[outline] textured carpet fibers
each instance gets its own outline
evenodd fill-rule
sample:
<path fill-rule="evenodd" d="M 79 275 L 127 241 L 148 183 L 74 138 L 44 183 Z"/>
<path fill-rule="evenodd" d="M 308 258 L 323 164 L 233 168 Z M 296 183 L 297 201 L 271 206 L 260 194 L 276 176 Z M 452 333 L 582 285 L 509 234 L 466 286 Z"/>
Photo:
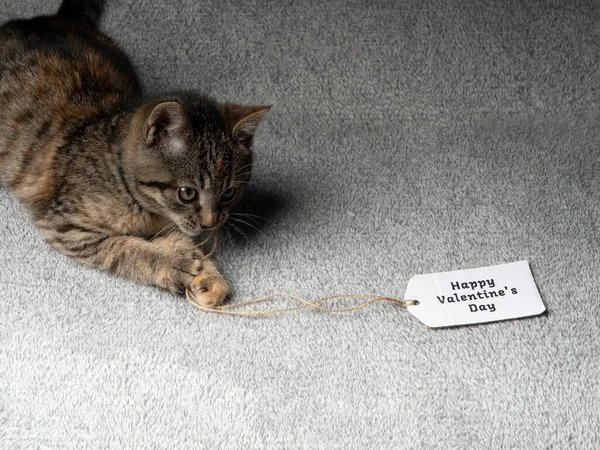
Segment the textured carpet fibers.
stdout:
<path fill-rule="evenodd" d="M 211 315 L 158 288 L 140 286 L 83 267 L 46 246 L 18 203 L 0 189 L 0 448 L 353 449 L 533 449 L 600 448 L 600 256 L 600 75 L 600 3 L 588 1 L 359 0 L 110 1 L 101 27 L 120 42 L 135 63 L 148 94 L 193 87 L 223 100 L 274 105 L 257 135 L 255 177 L 241 210 L 267 219 L 223 238 L 216 258 L 241 300 L 283 290 L 309 297 L 348 292 L 402 296 L 411 275 L 528 259 L 549 313 L 540 317 L 469 327 L 429 330 L 398 306 L 384 302 L 345 316 L 308 311 L 258 318 Z M 57 0 L 3 0 L 0 20 L 52 12 L 59 6 Z"/>

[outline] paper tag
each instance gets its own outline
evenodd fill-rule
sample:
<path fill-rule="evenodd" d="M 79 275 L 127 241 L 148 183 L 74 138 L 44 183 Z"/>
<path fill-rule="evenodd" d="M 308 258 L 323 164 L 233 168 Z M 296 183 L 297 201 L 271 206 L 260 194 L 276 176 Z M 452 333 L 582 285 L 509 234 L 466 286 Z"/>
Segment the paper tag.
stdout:
<path fill-rule="evenodd" d="M 489 322 L 538 315 L 544 312 L 545 308 L 532 276 L 528 261 L 517 262 L 480 268 L 429 274 L 417 275 L 411 278 L 408 283 L 405 299 L 418 300 L 420 304 L 408 307 L 408 311 L 427 326 L 432 328 Z"/>

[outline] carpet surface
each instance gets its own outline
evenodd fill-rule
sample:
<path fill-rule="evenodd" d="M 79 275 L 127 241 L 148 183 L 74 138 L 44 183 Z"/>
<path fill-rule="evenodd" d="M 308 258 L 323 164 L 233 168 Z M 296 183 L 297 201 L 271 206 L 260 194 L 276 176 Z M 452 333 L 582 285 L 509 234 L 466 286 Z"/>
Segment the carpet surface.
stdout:
<path fill-rule="evenodd" d="M 222 238 L 216 259 L 241 300 L 283 290 L 312 298 L 345 291 L 402 296 L 411 275 L 529 260 L 548 313 L 536 318 L 431 331 L 397 305 L 379 304 L 344 316 L 305 311 L 257 319 L 204 314 L 182 299 L 156 288 L 140 286 L 85 268 L 47 247 L 19 204 L 0 189 L 0 449 L 166 448 L 185 449 L 587 449 L 600 448 L 600 101 L 600 3 L 590 1 L 356 0 L 341 1 L 183 0 L 165 2 L 110 0 L 101 27 L 121 44 L 134 61 L 148 94 L 195 88 L 222 100 L 274 105 L 257 135 L 255 177 L 241 209 L 266 219 Z M 56 11 L 57 0 L 3 0 L 0 21 Z"/>

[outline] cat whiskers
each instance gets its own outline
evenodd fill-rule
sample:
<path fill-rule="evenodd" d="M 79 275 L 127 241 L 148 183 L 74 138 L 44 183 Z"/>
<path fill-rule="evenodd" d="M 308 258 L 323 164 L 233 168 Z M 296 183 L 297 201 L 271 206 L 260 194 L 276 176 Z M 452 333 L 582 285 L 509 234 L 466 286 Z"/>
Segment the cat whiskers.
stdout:
<path fill-rule="evenodd" d="M 241 235 L 246 238 L 247 241 L 250 241 L 249 237 L 238 227 L 234 224 L 230 222 L 229 221 L 229 225 Z"/>
<path fill-rule="evenodd" d="M 235 175 L 238 176 L 241 171 L 249 167 L 252 167 L 252 164 L 248 164 L 236 170 Z M 249 173 L 251 172 L 246 172 Z"/>
<path fill-rule="evenodd" d="M 234 244 L 234 242 L 232 234 L 230 230 L 226 228 L 222 228 L 225 229 L 223 230 L 227 232 L 227 236 L 229 237 L 229 240 L 232 245 Z"/>
<path fill-rule="evenodd" d="M 231 183 L 233 184 L 230 184 L 234 187 L 246 187 L 254 182 L 252 181 L 254 180 L 243 181 L 237 180 Z"/>
<path fill-rule="evenodd" d="M 218 233 L 221 231 L 226 232 L 229 239 L 229 242 L 233 244 L 233 240 L 231 236 L 231 232 L 226 227 L 226 223 L 225 225 L 221 227 L 217 230 L 214 232 Z"/>
<path fill-rule="evenodd" d="M 230 213 L 231 216 L 240 216 L 252 220 L 258 224 L 260 222 L 256 219 L 260 219 L 274 225 L 274 222 L 262 216 L 256 214 L 248 213 Z"/>
<path fill-rule="evenodd" d="M 248 175 L 250 175 L 253 173 L 251 172 L 244 172 L 246 173 L 236 174 L 235 173 L 235 177 L 240 177 Z"/>
<path fill-rule="evenodd" d="M 149 243 L 155 240 L 156 238 L 160 237 L 164 237 L 169 235 L 174 232 L 177 228 L 177 226 L 175 223 L 171 223 L 163 228 L 157 233 L 149 239 Z"/>
<path fill-rule="evenodd" d="M 242 223 L 254 229 L 260 233 L 264 235 L 265 233 L 260 229 L 256 226 L 246 221 L 239 218 L 234 217 L 230 217 L 231 219 L 237 222 Z"/>

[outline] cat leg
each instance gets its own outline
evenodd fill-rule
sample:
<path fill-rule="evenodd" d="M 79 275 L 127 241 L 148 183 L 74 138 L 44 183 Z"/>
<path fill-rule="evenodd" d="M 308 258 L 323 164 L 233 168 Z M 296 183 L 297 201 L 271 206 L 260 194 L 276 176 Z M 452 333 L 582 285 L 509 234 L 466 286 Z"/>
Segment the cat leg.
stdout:
<path fill-rule="evenodd" d="M 62 253 L 72 257 L 88 265 L 140 283 L 156 285 L 183 296 L 187 290 L 193 299 L 204 306 L 213 307 L 220 305 L 228 296 L 230 292 L 229 286 L 212 262 L 208 259 L 191 239 L 181 234 L 175 234 L 148 240 L 134 236 L 109 236 L 73 226 L 52 231 L 43 230 L 48 242 Z"/>

